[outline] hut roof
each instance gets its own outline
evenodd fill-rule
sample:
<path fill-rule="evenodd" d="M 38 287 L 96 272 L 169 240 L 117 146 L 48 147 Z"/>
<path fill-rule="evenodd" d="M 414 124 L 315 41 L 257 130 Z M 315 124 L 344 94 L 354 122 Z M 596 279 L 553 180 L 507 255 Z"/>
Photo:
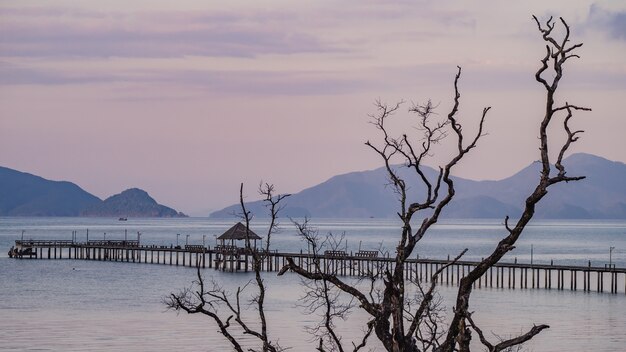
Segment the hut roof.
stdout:
<path fill-rule="evenodd" d="M 246 226 L 239 222 L 233 226 L 217 238 L 219 240 L 246 240 Z M 250 240 L 258 240 L 262 238 L 251 230 L 250 229 L 248 233 Z"/>

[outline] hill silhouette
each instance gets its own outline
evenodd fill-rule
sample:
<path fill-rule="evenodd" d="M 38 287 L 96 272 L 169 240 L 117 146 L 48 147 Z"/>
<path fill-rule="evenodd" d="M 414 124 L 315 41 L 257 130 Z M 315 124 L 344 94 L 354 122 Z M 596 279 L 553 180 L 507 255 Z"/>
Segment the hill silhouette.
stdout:
<path fill-rule="evenodd" d="M 136 188 L 132 188 L 112 196 L 99 203 L 91 205 L 81 212 L 81 216 L 125 217 L 185 217 L 184 213 L 180 213 L 173 209 L 159 204 L 143 190 Z"/>
<path fill-rule="evenodd" d="M 85 191 L 74 183 L 63 181 L 53 181 L 37 176 L 0 166 L 0 216 L 78 216 L 83 208 L 102 202 L 99 198 Z"/>
<path fill-rule="evenodd" d="M 56 181 L 48 180 L 38 176 L 4 167 L 0 167 L 0 216 L 85 216 L 108 217 L 180 217 L 185 215 L 171 208 L 159 204 L 144 191 L 136 188 L 130 189 L 103 201 L 99 198 L 89 193 L 73 183 L 65 181 Z"/>
<path fill-rule="evenodd" d="M 565 219 L 626 219 L 626 164 L 612 161 L 589 154 L 579 153 L 570 156 L 563 161 L 569 175 L 586 175 L 586 179 L 573 183 L 555 185 L 537 208 L 536 218 Z M 285 200 L 285 209 L 281 215 L 295 217 L 309 216 L 318 218 L 375 217 L 387 218 L 396 216 L 398 207 L 397 197 L 388 185 L 387 175 L 384 167 L 373 170 L 356 172 L 335 176 L 324 182 L 295 194 Z M 513 218 L 519 216 L 526 197 L 532 190 L 540 176 L 540 169 L 538 163 L 533 163 L 512 176 L 498 181 L 477 181 L 454 177 L 456 191 L 456 196 L 442 215 L 448 218 L 504 218 L 507 214 Z M 418 185 L 409 189 L 409 199 L 416 199 L 424 191 L 415 174 L 400 166 L 398 171 L 407 181 L 407 185 Z M 209 215 L 213 218 L 231 217 L 239 212 L 239 205 L 232 205 Z M 266 216 L 266 210 L 260 200 L 246 205 L 248 210 L 261 217 Z M 433 169 L 427 168 L 426 175 L 433 180 L 437 172 Z"/>

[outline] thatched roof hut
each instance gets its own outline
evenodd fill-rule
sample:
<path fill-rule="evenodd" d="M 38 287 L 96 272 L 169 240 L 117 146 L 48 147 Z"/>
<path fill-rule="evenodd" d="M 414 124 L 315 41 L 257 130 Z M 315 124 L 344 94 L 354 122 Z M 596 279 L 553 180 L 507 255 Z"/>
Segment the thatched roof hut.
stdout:
<path fill-rule="evenodd" d="M 244 248 L 250 249 L 251 248 L 256 248 L 256 241 L 262 238 L 251 230 L 246 231 L 246 225 L 239 222 L 234 225 L 234 226 L 227 230 L 222 235 L 217 238 L 220 241 L 222 250 L 239 250 L 236 241 L 245 241 L 247 236 L 250 240 L 250 247 L 248 248 L 248 242 L 244 244 Z M 226 244 L 230 241 L 229 245 Z"/>
<path fill-rule="evenodd" d="M 217 238 L 219 240 L 223 242 L 230 240 L 232 243 L 236 240 L 246 240 L 246 234 L 250 240 L 256 241 L 262 238 L 251 230 L 247 230 L 245 225 L 239 222 L 233 226 Z"/>

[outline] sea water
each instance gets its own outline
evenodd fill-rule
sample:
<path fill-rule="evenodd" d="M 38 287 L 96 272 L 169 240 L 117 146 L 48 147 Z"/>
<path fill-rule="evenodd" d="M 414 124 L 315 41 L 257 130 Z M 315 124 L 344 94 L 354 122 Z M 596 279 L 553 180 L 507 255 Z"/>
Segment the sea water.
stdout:
<path fill-rule="evenodd" d="M 233 225 L 235 221 L 194 218 L 182 219 L 131 219 L 123 223 L 116 219 L 80 218 L 0 218 L 0 350 L 21 351 L 219 351 L 231 349 L 210 318 L 198 315 L 177 314 L 166 309 L 162 299 L 190 285 L 196 278 L 196 269 L 165 265 L 75 260 L 18 260 L 8 258 L 6 253 L 16 239 L 72 239 L 72 232 L 76 230 L 76 240 L 95 239 L 136 239 L 139 231 L 142 244 L 174 245 L 195 244 L 215 245 L 217 236 Z M 493 341 L 497 341 L 496 335 L 506 338 L 527 331 L 534 324 L 547 324 L 551 326 L 524 346 L 529 351 L 620 351 L 626 344 L 626 295 L 549 290 L 480 288 L 474 291 L 470 305 L 476 321 Z M 610 261 L 620 267 L 626 267 L 626 221 L 534 221 L 505 261 L 529 262 L 531 258 L 536 264 L 585 265 L 602 266 Z M 265 273 L 264 277 L 268 290 L 267 312 L 270 322 L 270 337 L 295 351 L 312 351 L 315 345 L 303 328 L 318 321 L 318 316 L 304 315 L 297 303 L 303 292 L 299 279 L 293 275 L 278 277 L 273 273 Z M 465 259 L 474 260 L 485 256 L 506 232 L 500 220 L 449 220 L 435 226 L 417 247 L 415 255 L 425 258 L 443 259 L 468 248 Z M 316 220 L 312 224 L 323 237 L 328 233 L 345 236 L 347 250 L 380 250 L 393 253 L 399 231 L 399 222 L 385 219 Z M 281 251 L 307 251 L 306 244 L 296 234 L 295 227 L 284 220 L 280 232 L 272 237 L 272 247 Z M 212 278 L 231 291 L 253 279 L 250 273 L 226 273 L 207 268 L 202 270 L 204 278 Z M 359 338 L 368 315 L 357 310 L 338 327 L 346 342 Z M 441 286 L 439 290 L 447 310 L 451 310 L 456 286 Z M 265 239 L 268 224 L 261 220 L 253 222 L 252 229 Z M 369 346 L 376 350 L 380 347 L 372 337 Z"/>

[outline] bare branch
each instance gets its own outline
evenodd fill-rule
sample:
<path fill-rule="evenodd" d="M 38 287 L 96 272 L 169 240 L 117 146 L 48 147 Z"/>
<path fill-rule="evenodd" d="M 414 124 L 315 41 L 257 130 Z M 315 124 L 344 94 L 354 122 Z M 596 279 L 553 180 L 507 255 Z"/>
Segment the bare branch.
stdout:
<path fill-rule="evenodd" d="M 473 330 L 476 331 L 482 344 L 487 348 L 489 352 L 498 352 L 503 351 L 510 348 L 514 346 L 520 345 L 532 339 L 536 335 L 540 333 L 543 330 L 550 327 L 547 325 L 535 325 L 526 333 L 521 335 L 514 338 L 503 340 L 498 343 L 494 345 L 487 340 L 484 335 L 482 331 L 474 322 L 472 318 L 472 314 L 467 314 L 467 320 L 470 324 Z"/>
<path fill-rule="evenodd" d="M 569 130 L 569 123 L 571 116 L 566 117 L 564 127 L 568 135 L 567 140 L 560 149 L 559 157 L 557 162 L 559 173 L 555 177 L 550 177 L 551 165 L 548 151 L 549 139 L 547 131 L 555 113 L 563 109 L 554 107 L 554 96 L 562 76 L 564 59 L 567 53 L 581 46 L 566 47 L 569 36 L 569 28 L 561 18 L 561 22 L 566 26 L 566 33 L 560 45 L 551 35 L 554 26 L 551 19 L 547 21 L 545 30 L 538 20 L 534 17 L 545 41 L 548 43 L 548 52 L 552 51 L 553 67 L 556 74 L 550 83 L 541 77 L 546 69 L 548 56 L 542 60 L 542 65 L 536 73 L 536 80 L 543 85 L 546 90 L 546 113 L 540 125 L 540 147 L 542 170 L 540 181 L 534 190 L 526 200 L 524 210 L 515 226 L 511 228 L 508 223 L 508 216 L 505 220 L 505 227 L 509 234 L 499 242 L 497 246 L 489 256 L 481 261 L 467 276 L 461 279 L 454 317 L 451 321 L 446 340 L 438 350 L 450 352 L 454 351 L 459 337 L 465 334 L 463 321 L 469 317 L 468 309 L 470 295 L 472 291 L 472 286 L 488 269 L 494 265 L 509 251 L 513 249 L 516 242 L 535 213 L 535 207 L 548 192 L 548 187 L 557 183 L 579 180 L 585 177 L 568 177 L 564 167 L 561 163 L 563 156 L 571 144 L 577 139 L 576 134 Z M 569 113 L 574 109 L 574 105 L 567 104 L 564 108 Z M 538 334 L 544 328 L 537 330 Z M 585 107 L 579 110 L 587 110 Z"/>
<path fill-rule="evenodd" d="M 183 311 L 189 314 L 202 314 L 210 317 L 217 324 L 219 331 L 230 343 L 235 350 L 239 352 L 244 351 L 241 345 L 233 335 L 229 332 L 230 325 L 233 315 L 230 315 L 225 319 L 220 318 L 214 308 L 213 304 L 204 299 L 205 292 L 204 287 L 204 282 L 198 266 L 197 271 L 197 280 L 195 283 L 199 286 L 199 290 L 194 292 L 191 288 L 185 289 L 177 294 L 170 294 L 164 301 L 167 308 L 179 311 Z M 204 308 L 208 305 L 209 309 Z"/>
<path fill-rule="evenodd" d="M 303 280 L 306 292 L 301 302 L 309 312 L 322 312 L 321 321 L 310 330 L 317 338 L 319 351 L 345 351 L 340 334 L 333 321 L 346 317 L 356 304 L 370 316 L 363 336 L 358 343 L 352 342 L 353 352 L 364 348 L 370 335 L 374 333 L 387 351 L 469 351 L 473 330 L 489 351 L 502 351 L 526 342 L 549 326 L 539 325 L 516 337 L 491 343 L 472 319 L 469 304 L 474 284 L 507 253 L 515 248 L 516 242 L 534 215 L 536 206 L 546 195 L 550 186 L 557 183 L 581 180 L 585 176 L 569 176 L 563 161 L 567 153 L 584 131 L 571 128 L 574 113 L 591 109 L 572 104 L 556 105 L 555 98 L 566 62 L 572 58 L 580 58 L 576 51 L 583 45 L 570 43 L 570 27 L 562 18 L 556 24 L 552 17 L 543 22 L 532 16 L 547 48 L 534 78 L 545 89 L 546 97 L 544 115 L 539 127 L 541 175 L 535 187 L 525 200 L 523 212 L 513 225 L 507 215 L 503 223 L 506 234 L 487 257 L 483 259 L 461 279 L 451 317 L 444 317 L 440 297 L 436 291 L 438 279 L 442 272 L 459 261 L 466 251 L 432 273 L 429 286 L 407 280 L 408 261 L 418 243 L 438 220 L 457 193 L 452 173 L 460 162 L 474 149 L 485 134 L 484 125 L 491 107 L 485 107 L 479 115 L 475 134 L 464 131 L 459 114 L 461 103 L 459 84 L 462 71 L 459 66 L 454 78 L 452 108 L 447 114 L 437 118 L 433 103 L 413 104 L 407 113 L 416 119 L 414 123 L 417 134 L 401 133 L 394 137 L 389 119 L 397 115 L 404 101 L 389 106 L 379 100 L 375 101 L 376 113 L 370 116 L 380 138 L 378 143 L 367 141 L 366 145 L 381 158 L 391 186 L 399 199 L 399 217 L 403 224 L 395 245 L 395 256 L 383 270 L 359 269 L 359 285 L 339 278 L 336 271 L 326 268 L 328 258 L 322 254 L 324 248 L 338 249 L 343 243 L 343 236 L 322 238 L 308 226 L 308 218 L 301 224 L 293 222 L 312 253 L 300 265 L 290 256 L 279 272 L 279 277 L 288 271 L 296 273 Z M 226 339 L 232 338 L 228 329 L 232 322 L 263 343 L 263 351 L 276 351 L 280 347 L 269 341 L 264 310 L 265 287 L 260 272 L 261 265 L 270 248 L 271 237 L 278 229 L 277 217 L 282 208 L 281 201 L 290 195 L 274 195 L 274 186 L 266 183 L 260 185 L 259 190 L 272 217 L 264 250 L 260 251 L 250 245 L 249 227 L 252 214 L 245 209 L 242 184 L 240 190 L 240 204 L 247 231 L 246 249 L 253 258 L 257 293 L 252 299 L 258 314 L 259 331 L 242 319 L 241 301 L 246 286 L 238 288 L 234 296 L 215 286 L 206 292 L 200 277 L 198 291 L 187 289 L 169 298 L 168 307 L 191 314 L 199 313 L 211 316 Z M 452 154 L 433 177 L 424 165 L 427 159 L 434 154 L 435 146 L 445 141 L 453 144 Z M 553 167 L 549 148 L 555 147 L 548 133 L 551 124 L 564 114 L 562 127 L 566 135 L 565 142 L 556 146 L 558 154 Z M 408 185 L 405 169 L 417 178 L 417 186 L 425 191 L 414 199 L 407 191 L 415 185 Z M 565 29 L 559 35 L 554 35 L 557 24 Z M 229 315 L 221 318 L 217 313 L 219 307 Z M 241 348 L 235 339 L 231 343 L 238 352 Z M 419 223 L 414 220 L 423 210 L 424 216 Z M 407 285 L 416 285 L 417 291 L 407 290 Z"/>
<path fill-rule="evenodd" d="M 422 302 L 413 316 L 413 321 L 407 331 L 406 336 L 407 339 L 414 335 L 424 315 L 424 312 L 427 310 L 431 303 L 433 298 L 433 293 L 436 287 L 438 280 L 439 275 L 447 268 L 457 263 L 460 259 L 467 251 L 468 249 L 466 248 L 458 255 L 451 261 L 446 264 L 442 266 L 432 274 L 430 282 L 430 286 L 428 290 L 422 294 Z"/>
<path fill-rule="evenodd" d="M 181 310 L 191 314 L 201 313 L 212 318 L 218 326 L 220 332 L 231 344 L 236 351 L 244 351 L 241 345 L 229 330 L 233 320 L 242 329 L 244 334 L 253 336 L 262 343 L 262 352 L 274 352 L 283 350 L 278 344 L 270 341 L 267 329 L 267 322 L 264 305 L 266 289 L 260 273 L 262 260 L 269 250 L 270 236 L 278 230 L 277 216 L 281 208 L 280 202 L 289 195 L 282 195 L 274 196 L 274 186 L 267 183 L 259 187 L 260 193 L 265 196 L 264 200 L 269 204 L 271 219 L 268 231 L 265 251 L 259 251 L 250 244 L 250 222 L 253 216 L 246 208 L 244 201 L 243 182 L 240 186 L 239 198 L 241 209 L 241 215 L 246 227 L 245 252 L 252 256 L 257 292 L 250 297 L 250 302 L 255 304 L 260 326 L 260 330 L 253 329 L 249 323 L 245 321 L 242 315 L 241 299 L 250 282 L 242 287 L 238 287 L 234 296 L 229 294 L 214 281 L 212 288 L 206 289 L 198 267 L 198 280 L 194 283 L 199 287 L 196 291 L 186 289 L 177 294 L 172 294 L 165 302 L 166 306 L 172 309 Z M 217 311 L 219 307 L 225 308 L 228 313 L 227 318 L 221 318 Z"/>

